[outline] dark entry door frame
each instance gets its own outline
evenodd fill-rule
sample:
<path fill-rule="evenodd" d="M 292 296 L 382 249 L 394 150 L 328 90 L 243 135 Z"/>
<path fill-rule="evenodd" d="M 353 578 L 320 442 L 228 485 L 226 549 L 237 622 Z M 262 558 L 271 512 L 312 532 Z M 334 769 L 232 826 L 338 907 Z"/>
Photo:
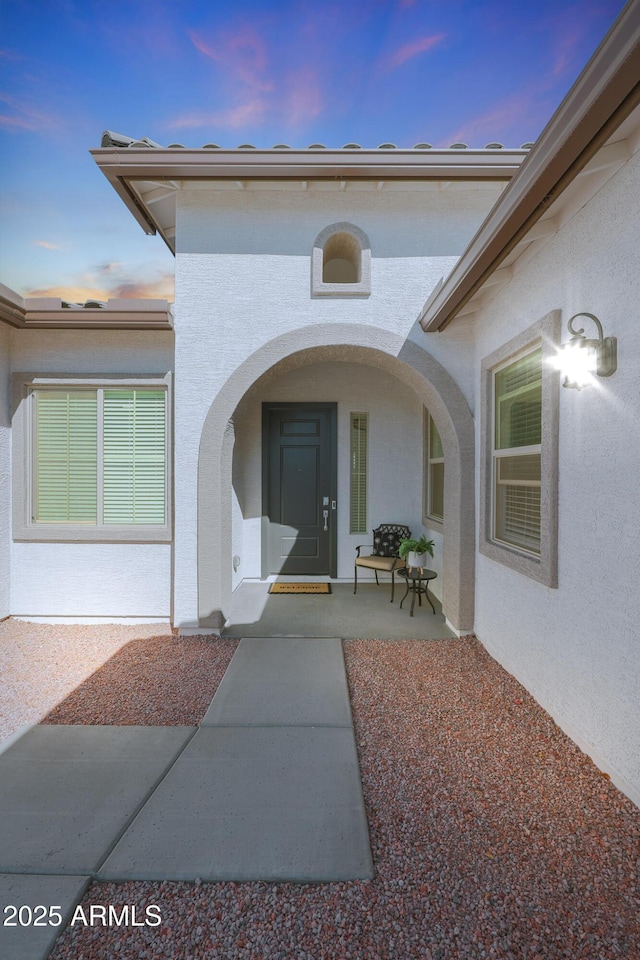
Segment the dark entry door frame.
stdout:
<path fill-rule="evenodd" d="M 333 402 L 267 402 L 262 404 L 262 557 L 262 579 L 275 572 L 337 577 L 337 403 Z M 305 414 L 309 414 L 309 423 L 315 419 L 322 423 L 322 435 L 318 434 L 318 472 L 323 490 L 319 487 L 315 491 L 319 536 L 323 538 L 322 555 L 326 558 L 320 571 L 311 559 L 309 568 L 305 570 L 304 557 L 294 558 L 295 547 L 289 564 L 285 561 L 280 570 L 274 572 L 270 550 L 272 524 L 281 524 L 283 471 L 285 459 L 282 451 L 285 446 L 296 447 L 299 439 L 301 449 L 316 445 L 312 429 L 305 426 L 296 438 L 296 428 L 289 423 L 305 423 Z M 326 534 L 323 513 L 327 508 L 328 513 Z M 323 502 L 325 496 L 329 501 L 326 506 Z M 311 487 L 309 483 L 309 496 L 312 497 Z M 302 431 L 309 429 L 305 436 Z"/>

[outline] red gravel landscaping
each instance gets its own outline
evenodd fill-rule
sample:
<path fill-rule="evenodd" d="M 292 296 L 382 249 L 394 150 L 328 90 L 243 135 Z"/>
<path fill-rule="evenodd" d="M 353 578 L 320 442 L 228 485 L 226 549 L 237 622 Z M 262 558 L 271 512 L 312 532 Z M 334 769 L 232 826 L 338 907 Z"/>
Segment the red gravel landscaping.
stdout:
<path fill-rule="evenodd" d="M 202 719 L 238 644 L 238 640 L 220 639 L 214 642 L 204 637 L 180 638 L 176 635 L 145 637 L 133 640 L 115 653 L 48 714 L 42 722 L 48 724 L 131 725 L 195 725 Z"/>
<path fill-rule="evenodd" d="M 499 666 L 473 637 L 456 640 L 420 641 L 348 641 L 344 645 L 376 875 L 374 881 L 309 885 L 252 883 L 159 883 L 91 884 L 82 904 L 158 906 L 163 919 L 160 927 L 68 928 L 58 940 L 50 960 L 112 960 L 116 957 L 149 960 L 439 960 L 603 960 L 640 957 L 639 914 L 640 813 L 560 730 L 519 684 Z M 210 700 L 232 652 L 231 641 L 159 638 L 152 647 L 129 645 L 118 652 L 117 670 L 110 662 L 50 715 L 49 722 L 130 723 L 196 723 L 202 715 L 201 700 Z"/>

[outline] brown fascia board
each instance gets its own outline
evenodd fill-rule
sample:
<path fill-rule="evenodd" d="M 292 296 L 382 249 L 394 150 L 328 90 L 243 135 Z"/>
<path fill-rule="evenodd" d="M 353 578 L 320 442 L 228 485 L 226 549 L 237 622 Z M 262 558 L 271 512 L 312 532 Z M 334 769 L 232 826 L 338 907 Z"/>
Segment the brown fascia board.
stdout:
<path fill-rule="evenodd" d="M 145 232 L 149 234 L 161 233 L 168 247 L 173 250 L 171 240 L 165 237 L 161 226 L 131 186 L 132 182 L 151 180 L 207 181 L 216 180 L 304 181 L 315 180 L 472 180 L 509 181 L 516 173 L 529 151 L 500 149 L 486 150 L 368 150 L 277 150 L 156 148 L 152 147 L 120 148 L 108 147 L 89 151 L 99 167 Z"/>
<path fill-rule="evenodd" d="M 0 320 L 15 327 L 22 328 L 25 324 L 25 305 L 24 300 L 21 296 L 11 289 L 0 283 Z"/>
<path fill-rule="evenodd" d="M 303 150 L 211 149 L 110 147 L 90 150 L 97 164 L 110 181 L 167 179 L 174 180 L 330 180 L 350 179 L 373 180 L 510 180 L 529 151 L 500 149 L 486 150 L 457 149 L 437 150 Z"/>
<path fill-rule="evenodd" d="M 70 308 L 62 307 L 60 300 L 55 298 L 24 298 L 0 283 L 0 320 L 20 329 L 54 329 L 173 330 L 172 317 L 169 302 L 161 300 L 110 299 L 103 308 L 88 308 L 80 306 Z"/>
<path fill-rule="evenodd" d="M 173 330 L 170 310 L 122 311 L 124 310 L 112 311 L 107 308 L 98 309 L 84 308 L 80 310 L 62 308 L 54 310 L 41 310 L 27 311 L 24 328 L 29 329 L 142 330 Z"/>
<path fill-rule="evenodd" d="M 426 332 L 442 331 L 496 269 L 513 248 L 533 226 L 640 102 L 640 0 L 630 0 L 594 55 L 553 116 L 518 173 L 507 187 L 446 280 L 432 294 L 418 319 Z"/>

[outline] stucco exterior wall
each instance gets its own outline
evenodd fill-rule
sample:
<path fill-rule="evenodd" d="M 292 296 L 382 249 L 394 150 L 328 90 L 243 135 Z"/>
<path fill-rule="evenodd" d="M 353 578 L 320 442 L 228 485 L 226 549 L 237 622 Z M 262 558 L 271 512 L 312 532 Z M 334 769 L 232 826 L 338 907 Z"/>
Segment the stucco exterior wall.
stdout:
<path fill-rule="evenodd" d="M 12 591 L 10 613 L 22 617 L 44 617 L 169 618 L 171 613 L 171 545 L 162 543 L 66 543 L 12 542 L 11 547 Z M 12 330 L 10 372 L 29 372 L 38 374 L 129 375 L 164 374 L 173 368 L 173 334 L 168 332 L 98 331 L 30 331 Z"/>
<path fill-rule="evenodd" d="M 176 491 L 176 532 L 175 613 L 177 625 L 194 626 L 198 623 L 197 563 L 197 471 L 200 439 L 207 412 L 231 373 L 256 351 L 281 335 L 322 325 L 354 324 L 392 332 L 402 341 L 422 339 L 415 321 L 429 292 L 443 274 L 447 274 L 500 192 L 500 186 L 491 183 L 441 189 L 435 184 L 428 189 L 386 192 L 354 185 L 339 193 L 333 185 L 302 191 L 298 185 L 292 190 L 215 189 L 206 185 L 190 185 L 179 193 L 177 217 L 176 314 L 176 461 L 181 463 L 181 476 Z M 312 298 L 310 290 L 312 246 L 320 231 L 334 222 L 349 221 L 365 232 L 371 244 L 371 296 L 364 298 Z M 467 327 L 428 346 L 435 357 L 455 374 L 469 402 L 474 391 L 467 372 L 472 350 Z"/>
<path fill-rule="evenodd" d="M 90 544 L 14 543 L 12 552 L 13 568 L 12 615 L 18 617 L 120 618 L 165 619 L 170 616 L 171 544 Z"/>
<path fill-rule="evenodd" d="M 331 520 L 338 528 L 338 578 L 352 578 L 356 544 L 371 543 L 371 529 L 381 522 L 399 522 L 407 524 L 415 535 L 421 534 L 422 434 L 422 407 L 413 391 L 396 378 L 361 364 L 341 363 L 316 363 L 299 368 L 263 386 L 260 382 L 247 395 L 235 414 L 234 488 L 242 507 L 242 560 L 236 582 L 242 577 L 260 577 L 260 520 L 262 512 L 261 460 L 262 402 L 297 402 L 329 401 L 338 403 L 338 508 Z M 368 456 L 367 533 L 350 534 L 349 527 L 350 469 L 350 412 L 368 413 Z"/>
<path fill-rule="evenodd" d="M 618 372 L 581 391 L 560 388 L 559 463 L 558 589 L 548 588 L 478 553 L 476 560 L 476 632 L 492 654 L 525 685 L 556 720 L 636 802 L 640 802 L 640 659 L 638 645 L 640 561 L 638 465 L 640 461 L 640 344 L 637 333 L 637 306 L 640 301 L 640 158 L 638 154 L 488 303 L 477 320 L 477 369 L 481 359 L 553 309 L 562 310 L 563 342 L 569 339 L 565 324 L 574 313 L 588 311 L 600 317 L 605 335 L 618 337 Z M 476 416 L 479 461 L 479 420 Z M 477 404 L 480 386 L 476 372 Z"/>
<path fill-rule="evenodd" d="M 0 620 L 10 614 L 10 554 L 11 534 L 10 523 L 11 501 L 11 439 L 10 416 L 10 333 L 7 326 L 0 324 Z"/>

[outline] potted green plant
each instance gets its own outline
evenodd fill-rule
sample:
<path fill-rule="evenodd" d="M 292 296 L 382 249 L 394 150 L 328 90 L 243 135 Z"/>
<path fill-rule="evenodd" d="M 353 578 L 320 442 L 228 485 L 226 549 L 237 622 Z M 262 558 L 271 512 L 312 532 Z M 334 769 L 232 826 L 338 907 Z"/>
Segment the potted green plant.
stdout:
<path fill-rule="evenodd" d="M 427 540 L 423 534 L 418 540 L 412 538 L 402 540 L 399 547 L 399 556 L 406 562 L 409 567 L 426 567 L 427 561 L 427 555 L 434 557 L 434 540 Z"/>

